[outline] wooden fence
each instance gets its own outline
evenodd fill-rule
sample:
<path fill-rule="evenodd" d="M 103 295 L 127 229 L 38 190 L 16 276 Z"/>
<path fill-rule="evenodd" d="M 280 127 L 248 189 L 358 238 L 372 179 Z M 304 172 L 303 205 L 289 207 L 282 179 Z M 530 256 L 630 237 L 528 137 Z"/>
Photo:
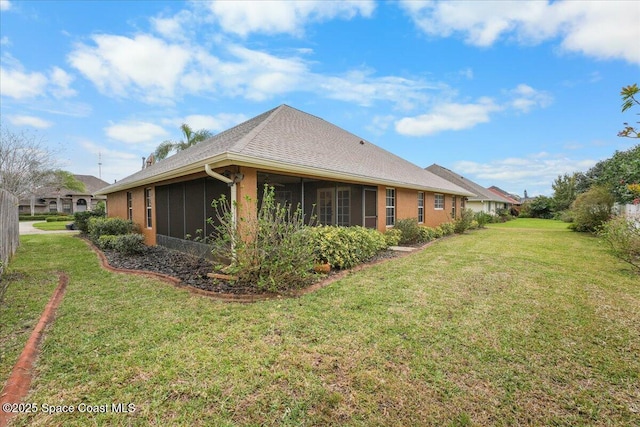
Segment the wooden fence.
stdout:
<path fill-rule="evenodd" d="M 19 246 L 19 231 L 18 208 L 18 199 L 14 196 L 4 190 L 0 189 L 0 275 L 2 274 L 6 265 Z"/>

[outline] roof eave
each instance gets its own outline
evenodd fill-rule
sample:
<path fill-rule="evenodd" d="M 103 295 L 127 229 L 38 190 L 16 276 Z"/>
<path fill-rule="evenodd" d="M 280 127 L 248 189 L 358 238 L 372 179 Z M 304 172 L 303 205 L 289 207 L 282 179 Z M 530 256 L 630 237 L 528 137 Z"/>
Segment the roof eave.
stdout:
<path fill-rule="evenodd" d="M 216 168 L 234 165 L 266 169 L 270 171 L 280 172 L 289 174 L 294 173 L 340 181 L 360 182 L 372 185 L 378 185 L 394 187 L 399 187 L 424 191 L 439 192 L 462 196 L 474 196 L 476 195 L 461 188 L 457 190 L 419 185 L 411 183 L 373 178 L 366 176 L 357 175 L 325 169 L 300 165 L 228 152 L 226 152 L 170 171 L 120 185 L 117 183 L 98 191 L 96 195 L 105 195 L 181 177 L 187 175 L 204 171 L 204 165 L 209 164 L 212 168 Z"/>

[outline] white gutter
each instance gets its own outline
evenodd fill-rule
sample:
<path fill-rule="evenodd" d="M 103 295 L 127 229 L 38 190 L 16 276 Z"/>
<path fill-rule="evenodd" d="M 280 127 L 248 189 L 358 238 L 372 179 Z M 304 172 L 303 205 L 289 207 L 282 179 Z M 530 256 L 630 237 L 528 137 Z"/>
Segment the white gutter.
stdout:
<path fill-rule="evenodd" d="M 237 190 L 236 181 L 222 175 L 212 170 L 208 163 L 204 165 L 205 171 L 208 175 L 221 181 L 227 184 L 230 188 L 231 195 L 230 196 L 230 204 L 232 219 L 232 223 L 235 231 L 237 228 Z M 231 251 L 235 254 L 235 243 L 232 239 L 231 246 L 232 244 Z"/>

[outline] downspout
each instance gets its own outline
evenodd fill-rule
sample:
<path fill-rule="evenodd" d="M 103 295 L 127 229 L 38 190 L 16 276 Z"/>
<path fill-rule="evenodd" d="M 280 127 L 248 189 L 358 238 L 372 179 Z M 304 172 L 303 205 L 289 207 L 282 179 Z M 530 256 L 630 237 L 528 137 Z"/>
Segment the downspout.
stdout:
<path fill-rule="evenodd" d="M 233 228 L 237 231 L 237 190 L 236 181 L 218 173 L 214 171 L 210 168 L 209 164 L 205 164 L 205 171 L 208 175 L 225 183 L 230 187 L 230 193 L 231 211 Z M 234 259 L 235 259 L 235 242 L 232 238 L 231 245 L 231 252 Z"/>
<path fill-rule="evenodd" d="M 205 171 L 208 175 L 225 183 L 230 187 L 231 194 L 230 199 L 231 207 L 232 221 L 234 228 L 237 227 L 237 214 L 236 210 L 237 200 L 237 192 L 236 181 L 220 174 L 214 171 L 210 168 L 209 164 L 205 164 Z"/>

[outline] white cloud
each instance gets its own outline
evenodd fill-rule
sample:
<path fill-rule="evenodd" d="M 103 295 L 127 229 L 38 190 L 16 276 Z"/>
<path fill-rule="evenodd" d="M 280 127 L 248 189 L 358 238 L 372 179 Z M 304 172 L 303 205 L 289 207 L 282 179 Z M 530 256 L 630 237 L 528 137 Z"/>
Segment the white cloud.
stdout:
<path fill-rule="evenodd" d="M 0 11 L 6 11 L 10 9 L 11 9 L 11 2 L 8 0 L 0 0 Z"/>
<path fill-rule="evenodd" d="M 77 92 L 69 87 L 74 78 L 59 67 L 53 67 L 48 74 L 40 72 L 30 72 L 26 71 L 19 61 L 9 55 L 3 56 L 3 62 L 10 65 L 10 68 L 5 66 L 0 67 L 0 95 L 18 99 L 41 98 L 50 95 L 56 98 L 63 98 L 75 96 Z"/>
<path fill-rule="evenodd" d="M 71 97 L 76 95 L 76 91 L 70 88 L 70 85 L 73 80 L 73 77 L 63 70 L 58 67 L 54 67 L 51 72 L 50 80 L 53 87 L 52 87 L 51 91 L 54 97 L 59 98 Z"/>
<path fill-rule="evenodd" d="M 0 39 L 0 46 L 7 46 L 11 45 L 10 39 L 6 36 L 2 36 Z"/>
<path fill-rule="evenodd" d="M 589 169 L 595 164 L 597 160 L 585 159 L 572 159 L 559 154 L 555 155 L 541 151 L 522 158 L 504 158 L 485 163 L 464 160 L 454 163 L 453 169 L 486 186 L 496 185 L 510 192 L 522 194 L 525 188 L 529 190 L 529 195 L 543 194 L 550 195 L 550 184 L 560 175 Z"/>
<path fill-rule="evenodd" d="M 34 116 L 20 115 L 9 115 L 7 117 L 12 124 L 18 126 L 29 126 L 37 128 L 43 129 L 51 127 L 53 123 L 40 118 Z"/>
<path fill-rule="evenodd" d="M 543 91 L 539 91 L 525 84 L 520 84 L 514 89 L 508 92 L 508 95 L 512 98 L 509 102 L 510 106 L 518 111 L 526 113 L 537 107 L 544 108 L 550 105 L 553 101 L 553 97 L 547 92 Z"/>
<path fill-rule="evenodd" d="M 3 82 L 0 86 L 0 95 L 18 99 L 33 98 L 42 95 L 48 83 L 48 79 L 44 74 L 36 72 L 30 73 L 15 69 L 11 70 L 0 67 L 0 82 Z"/>
<path fill-rule="evenodd" d="M 343 1 L 328 1 L 309 0 L 305 1 L 241 1 L 237 2 L 229 1 L 212 1 L 206 5 L 224 31 L 246 37 L 250 33 L 257 33 L 275 34 L 279 33 L 300 34 L 307 23 L 312 22 L 321 22 L 337 18 L 350 20 L 358 15 L 369 17 L 375 8 L 375 2 L 371 0 Z"/>
<path fill-rule="evenodd" d="M 472 128 L 478 124 L 489 122 L 491 113 L 501 110 L 501 107 L 495 104 L 493 100 L 489 98 L 481 98 L 477 103 L 469 104 L 464 104 L 448 103 L 439 105 L 435 107 L 428 113 L 413 117 L 406 117 L 399 120 L 395 123 L 395 128 L 398 133 L 411 136 L 418 136 L 431 135 L 440 132 L 450 130 L 460 130 Z"/>
<path fill-rule="evenodd" d="M 168 135 L 168 132 L 162 127 L 152 123 L 137 121 L 131 121 L 122 123 L 110 125 L 104 129 L 108 137 L 115 140 L 133 144 L 146 143 L 160 143 L 162 139 Z"/>
<path fill-rule="evenodd" d="M 88 79 L 93 82 L 103 94 L 125 97 L 130 95 L 130 90 L 136 90 L 138 96 L 151 101 L 168 100 L 174 96 L 177 83 L 191 57 L 188 47 L 175 44 L 169 44 L 162 40 L 148 35 L 139 35 L 132 38 L 113 35 L 98 35 L 93 37 L 96 46 L 80 44 L 68 56 L 69 63 L 77 69 Z"/>
<path fill-rule="evenodd" d="M 531 1 L 468 1 L 446 2 L 440 1 L 418 2 L 406 0 L 400 4 L 424 33 L 436 37 L 448 37 L 454 34 L 463 34 L 467 43 L 478 46 L 491 46 L 500 39 L 507 37 L 514 41 L 524 44 L 535 44 L 548 40 L 559 38 L 561 49 L 570 52 L 577 52 L 600 59 L 622 59 L 632 63 L 640 63 L 640 49 L 635 48 L 640 38 L 640 8 L 635 1 L 618 0 L 608 1 L 557 1 L 553 2 Z"/>
<path fill-rule="evenodd" d="M 190 115 L 181 120 L 179 124 L 186 123 L 194 130 L 205 129 L 215 133 L 228 129 L 248 119 L 244 114 L 232 114 L 222 113 L 214 116 L 206 115 Z"/>
<path fill-rule="evenodd" d="M 130 149 L 122 151 L 100 145 L 88 140 L 81 140 L 78 144 L 84 150 L 81 155 L 84 160 L 83 162 L 74 161 L 75 168 L 73 172 L 88 174 L 96 176 L 102 174 L 102 179 L 110 183 L 114 182 L 114 180 L 121 179 L 139 170 L 142 164 L 142 155 L 134 152 Z M 102 163 L 101 167 L 97 166 L 99 161 Z M 86 159 L 92 159 L 95 161 L 89 161 Z"/>

